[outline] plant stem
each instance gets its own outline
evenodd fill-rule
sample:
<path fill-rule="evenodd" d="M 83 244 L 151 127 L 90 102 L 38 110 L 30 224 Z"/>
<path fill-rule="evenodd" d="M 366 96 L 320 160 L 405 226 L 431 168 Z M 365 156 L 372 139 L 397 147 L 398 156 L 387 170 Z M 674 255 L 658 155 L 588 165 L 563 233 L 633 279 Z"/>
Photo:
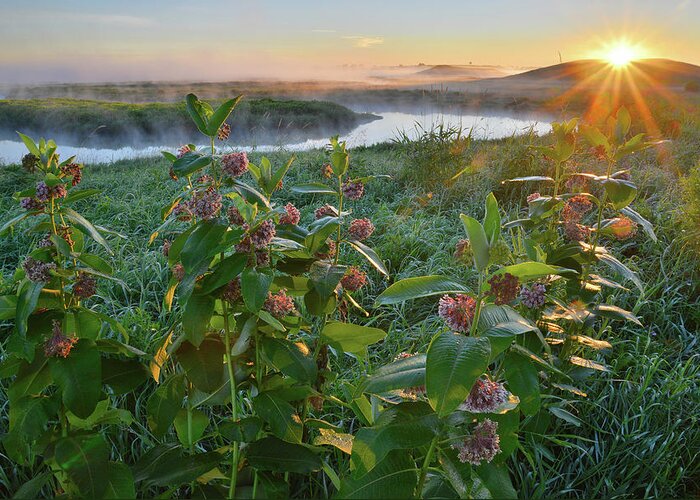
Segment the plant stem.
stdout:
<path fill-rule="evenodd" d="M 193 435 L 192 406 L 191 399 L 192 401 L 192 385 L 188 380 L 187 385 L 187 426 L 188 440 L 189 450 L 192 454 L 194 450 Z"/>
<path fill-rule="evenodd" d="M 478 291 L 475 310 L 470 329 L 470 336 L 475 336 L 477 329 L 481 311 L 481 307 L 483 296 L 483 292 L 482 292 L 484 277 L 483 271 L 480 270 L 478 280 Z"/>
<path fill-rule="evenodd" d="M 424 486 L 427 474 L 428 467 L 432 459 L 433 454 L 437 445 L 438 439 L 437 435 L 432 441 L 421 467 L 419 478 L 415 493 L 415 498 L 421 498 L 422 491 Z"/>
<path fill-rule="evenodd" d="M 226 301 L 222 301 L 224 319 L 225 341 L 225 355 L 230 385 L 230 394 L 232 410 L 232 421 L 238 420 L 237 400 L 236 395 L 237 391 L 233 367 L 233 363 L 231 355 L 231 346 L 230 329 L 228 313 L 228 308 Z M 237 480 L 239 456 L 239 444 L 236 440 L 233 444 L 231 477 L 228 494 L 228 498 L 234 498 Z M 222 261 L 224 256 L 221 255 Z"/>
<path fill-rule="evenodd" d="M 341 237 L 341 231 L 342 225 L 340 221 L 342 221 L 343 200 L 342 181 L 342 176 L 338 176 L 338 196 L 339 200 L 338 205 L 338 211 L 339 223 L 337 232 L 337 236 L 335 254 L 334 264 L 338 265 L 339 260 Z"/>

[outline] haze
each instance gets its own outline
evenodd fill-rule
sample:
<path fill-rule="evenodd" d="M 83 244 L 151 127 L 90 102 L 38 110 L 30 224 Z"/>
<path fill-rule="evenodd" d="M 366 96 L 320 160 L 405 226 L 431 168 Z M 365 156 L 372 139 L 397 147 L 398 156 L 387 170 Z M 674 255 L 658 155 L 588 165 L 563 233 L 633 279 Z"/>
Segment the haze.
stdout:
<path fill-rule="evenodd" d="M 357 0 L 349 3 L 298 1 L 241 1 L 211 0 L 196 2 L 173 0 L 98 2 L 83 0 L 37 0 L 33 2 L 6 2 L 0 20 L 0 83 L 133 81 L 138 80 L 224 80 L 257 78 L 356 80 L 397 65 L 432 64 L 487 64 L 519 68 L 543 66 L 565 61 L 598 56 L 615 40 L 629 40 L 642 47 L 642 55 L 700 63 L 700 2 L 691 0 L 669 1 L 570 2 L 497 0 L 486 2 L 449 0 L 437 3 Z"/>

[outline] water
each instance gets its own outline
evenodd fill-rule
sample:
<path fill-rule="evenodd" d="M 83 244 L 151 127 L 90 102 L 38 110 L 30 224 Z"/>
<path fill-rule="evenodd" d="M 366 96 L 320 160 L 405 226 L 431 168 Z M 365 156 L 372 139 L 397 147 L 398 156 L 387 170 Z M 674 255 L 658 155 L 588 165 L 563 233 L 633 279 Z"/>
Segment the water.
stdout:
<path fill-rule="evenodd" d="M 547 133 L 552 130 L 549 122 L 541 117 L 500 114 L 447 114 L 439 112 L 417 113 L 387 111 L 376 113 L 381 119 L 360 125 L 346 135 L 341 136 L 341 140 L 346 140 L 349 147 L 377 144 L 395 139 L 402 131 L 411 137 L 416 137 L 419 133 L 420 128 L 429 129 L 433 126 L 440 124 L 450 127 L 461 127 L 465 132 L 472 128 L 472 136 L 477 139 L 497 139 L 527 133 L 531 130 L 538 135 Z M 108 163 L 124 159 L 129 159 L 158 156 L 162 150 L 175 152 L 178 147 L 171 145 L 156 145 L 136 148 L 126 147 L 115 149 L 65 146 L 59 144 L 59 151 L 63 159 L 75 155 L 80 163 Z M 246 144 L 229 147 L 233 150 L 268 152 L 277 150 L 300 151 L 324 147 L 328 141 L 327 137 L 315 139 L 309 139 L 303 142 L 255 145 Z M 24 144 L 19 141 L 0 140 L 0 164 L 17 163 L 26 152 Z"/>

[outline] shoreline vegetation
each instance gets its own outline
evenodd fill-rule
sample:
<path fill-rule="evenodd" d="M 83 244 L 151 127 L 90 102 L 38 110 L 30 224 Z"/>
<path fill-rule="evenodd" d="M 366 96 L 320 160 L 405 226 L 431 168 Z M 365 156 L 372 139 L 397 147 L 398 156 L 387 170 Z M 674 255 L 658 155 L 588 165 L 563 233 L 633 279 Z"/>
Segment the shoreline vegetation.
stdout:
<path fill-rule="evenodd" d="M 161 102 L 133 103 L 61 98 L 0 100 L 0 139 L 16 140 L 16 130 L 23 130 L 33 136 L 50 136 L 67 145 L 99 147 L 108 147 L 122 144 L 137 145 L 148 145 L 156 141 L 169 145 L 176 145 L 192 142 L 197 135 L 197 130 L 188 117 L 184 102 Z M 329 130 L 345 133 L 360 125 L 380 118 L 369 113 L 357 113 L 340 104 L 324 101 L 275 100 L 264 98 L 243 101 L 237 110 L 237 119 L 231 125 L 231 134 L 240 141 L 281 143 L 301 141 L 326 137 Z"/>

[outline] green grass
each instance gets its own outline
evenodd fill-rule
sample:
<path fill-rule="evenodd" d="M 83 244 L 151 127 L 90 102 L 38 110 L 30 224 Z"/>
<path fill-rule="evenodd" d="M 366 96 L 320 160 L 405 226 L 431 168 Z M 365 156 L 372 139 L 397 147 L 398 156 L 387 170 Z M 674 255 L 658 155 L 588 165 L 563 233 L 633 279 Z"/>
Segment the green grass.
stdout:
<path fill-rule="evenodd" d="M 700 282 L 695 258 L 682 243 L 681 226 L 676 223 L 684 205 L 677 193 L 679 178 L 698 158 L 695 125 L 690 124 L 671 148 L 665 163 L 658 165 L 652 153 L 640 156 L 631 166 L 641 194 L 634 206 L 656 226 L 659 244 L 648 242 L 642 236 L 619 247 L 647 284 L 644 297 L 633 291 L 616 293 L 609 301 L 636 312 L 645 327 L 610 325 L 605 334 L 614 349 L 604 356 L 613 372 L 580 382 L 589 396 L 576 401 L 569 409 L 583 421 L 579 428 L 565 421 L 531 422 L 520 438 L 524 448 L 509 463 L 515 484 L 522 497 L 633 498 L 646 496 L 680 497 L 697 495 L 700 485 L 700 347 L 697 335 L 700 324 Z M 499 185 L 502 178 L 544 172 L 547 166 L 527 154 L 528 138 L 474 143 L 469 155 L 483 167 L 460 177 L 448 191 L 436 187 L 431 201 L 424 205 L 426 189 L 414 183 L 404 171 L 419 167 L 406 145 L 380 145 L 351 151 L 352 174 L 387 173 L 394 177 L 369 184 L 364 198 L 352 207 L 357 215 L 371 217 L 377 229 L 370 242 L 388 264 L 393 280 L 432 273 L 470 279 L 469 271 L 452 260 L 453 245 L 463 236 L 458 214 L 466 212 L 481 218 L 484 195 L 494 189 L 505 209 L 515 214 L 515 201 L 527 193 Z M 103 188 L 104 195 L 81 202 L 80 211 L 94 222 L 125 234 L 125 239 L 113 238 L 115 275 L 126 283 L 127 288 L 101 282 L 97 302 L 127 327 L 134 345 L 152 353 L 176 318 L 161 306 L 169 274 L 158 244 L 147 246 L 148 236 L 159 224 L 160 207 L 178 188 L 169 178 L 167 162 L 156 158 L 86 166 L 83 188 Z M 404 351 L 423 351 L 437 328 L 436 300 L 426 299 L 373 311 L 372 321 L 390 332 L 384 342 L 372 349 L 366 368 L 376 367 Z M 313 210 L 327 200 L 294 194 L 288 188 L 295 183 L 318 181 L 325 156 L 321 150 L 300 153 L 278 198 L 295 203 L 302 211 L 302 223 L 312 221 Z M 152 387 L 142 394 L 121 402 L 137 415 L 137 422 L 113 444 L 129 464 L 154 442 L 146 427 L 143 405 Z M 19 210 L 11 195 L 36 181 L 16 165 L 0 169 L 0 208 L 7 219 Z M 37 235 L 20 231 L 0 240 L 0 270 L 7 281 Z M 34 474 L 31 467 L 18 467 L 0 455 L 0 490 L 11 492 Z M 364 307 L 372 308 L 372 299 L 388 285 L 377 273 L 370 273 L 371 283 L 359 296 Z M 356 361 L 335 358 L 333 367 L 340 377 L 351 381 L 361 375 Z M 352 415 L 342 409 L 324 408 L 349 431 L 354 427 Z M 7 425 L 7 402 L 0 391 L 0 429 Z M 275 164 L 287 160 L 287 153 L 267 154 Z M 320 494 L 324 485 L 310 485 Z M 550 425 L 545 435 L 540 426 Z M 352 321 L 364 321 L 357 314 Z"/>
<path fill-rule="evenodd" d="M 31 136 L 51 137 L 68 145 L 104 146 L 149 144 L 160 142 L 176 145 L 193 141 L 198 137 L 198 131 L 187 114 L 184 102 L 125 103 L 60 98 L 54 99 L 0 100 L 0 139 L 17 139 L 15 131 L 20 130 Z M 300 141 L 310 138 L 323 138 L 329 129 L 341 133 L 350 131 L 359 124 L 373 119 L 372 115 L 356 113 L 345 107 L 331 102 L 315 101 L 275 100 L 265 98 L 242 101 L 234 112 L 235 119 L 230 119 L 232 138 L 237 143 L 244 141 L 251 143 L 266 141 L 274 144 L 283 141 Z"/>

